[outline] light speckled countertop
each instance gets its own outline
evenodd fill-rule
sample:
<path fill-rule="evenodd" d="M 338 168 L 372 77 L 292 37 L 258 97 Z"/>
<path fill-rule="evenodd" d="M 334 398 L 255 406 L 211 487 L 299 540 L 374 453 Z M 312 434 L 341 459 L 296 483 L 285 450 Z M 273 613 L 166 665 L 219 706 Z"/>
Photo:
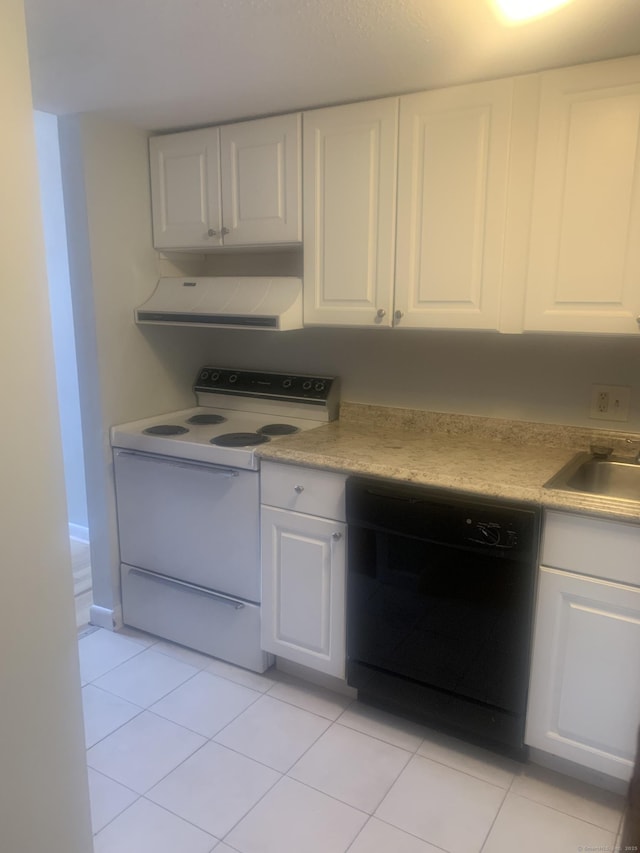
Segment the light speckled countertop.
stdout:
<path fill-rule="evenodd" d="M 278 439 L 257 448 L 261 459 L 296 464 L 350 474 L 365 474 L 492 497 L 535 502 L 548 508 L 579 511 L 615 519 L 640 523 L 640 502 L 609 500 L 580 494 L 544 489 L 543 485 L 578 452 L 588 450 L 591 443 L 612 446 L 617 454 L 631 456 L 640 445 L 640 436 L 635 434 L 459 415 L 455 415 L 346 403 L 341 406 L 340 419 L 315 429 Z M 635 443 L 630 448 L 627 438 Z"/>

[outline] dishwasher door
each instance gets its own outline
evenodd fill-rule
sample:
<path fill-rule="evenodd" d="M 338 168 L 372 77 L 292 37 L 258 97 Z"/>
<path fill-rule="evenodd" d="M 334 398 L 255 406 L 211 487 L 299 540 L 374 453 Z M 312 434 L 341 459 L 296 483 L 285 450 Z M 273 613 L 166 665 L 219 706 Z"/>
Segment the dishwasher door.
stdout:
<path fill-rule="evenodd" d="M 362 699 L 375 700 L 401 712 L 412 713 L 426 722 L 440 721 L 455 726 L 468 726 L 487 737 L 521 746 L 527 698 L 538 523 L 537 511 L 437 493 L 417 487 L 359 479 L 347 482 L 348 562 L 347 681 L 358 689 Z"/>
<path fill-rule="evenodd" d="M 228 468 L 115 448 L 114 460 L 121 563 L 253 602 L 260 602 L 259 513 L 259 478 L 256 472 Z"/>

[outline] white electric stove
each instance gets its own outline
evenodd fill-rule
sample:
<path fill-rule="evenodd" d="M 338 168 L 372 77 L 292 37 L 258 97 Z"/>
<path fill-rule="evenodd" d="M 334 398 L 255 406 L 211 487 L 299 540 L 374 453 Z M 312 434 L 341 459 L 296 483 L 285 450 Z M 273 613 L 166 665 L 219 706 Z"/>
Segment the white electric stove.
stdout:
<path fill-rule="evenodd" d="M 335 378 L 205 367 L 199 371 L 194 388 L 199 406 L 113 427 L 111 433 L 114 460 L 121 566 L 123 620 L 130 625 L 256 671 L 264 671 L 273 659 L 260 649 L 259 462 L 258 447 L 287 435 L 321 426 L 338 415 L 338 384 Z"/>

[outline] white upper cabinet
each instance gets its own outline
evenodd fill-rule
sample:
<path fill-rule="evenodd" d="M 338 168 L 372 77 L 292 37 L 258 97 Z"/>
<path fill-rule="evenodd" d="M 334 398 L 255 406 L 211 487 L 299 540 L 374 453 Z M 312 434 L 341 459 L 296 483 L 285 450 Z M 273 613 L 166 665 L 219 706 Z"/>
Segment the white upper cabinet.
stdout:
<path fill-rule="evenodd" d="M 640 57 L 558 70 L 542 74 L 538 145 L 534 187 L 525 323 L 526 330 L 621 333 L 638 333 L 636 319 L 640 309 L 640 99 Z"/>
<path fill-rule="evenodd" d="M 301 205 L 301 114 L 291 114 L 220 127 L 223 226 L 226 230 L 223 245 L 245 245 L 269 243 L 282 244 L 300 242 L 302 238 Z"/>
<path fill-rule="evenodd" d="M 395 324 L 401 327 L 499 329 L 503 269 L 503 251 L 507 198 L 513 80 L 500 80 L 406 96 L 400 99 L 400 124 L 396 268 L 395 283 Z"/>
<path fill-rule="evenodd" d="M 304 325 L 390 326 L 392 316 L 394 263 L 398 98 L 392 98 L 312 111 L 304 113 Z"/>
<path fill-rule="evenodd" d="M 208 249 L 227 246 L 298 243 L 301 239 L 301 114 L 291 114 L 207 129 L 150 138 L 150 160 L 154 246 L 160 249 Z"/>
<path fill-rule="evenodd" d="M 219 132 L 217 128 L 208 128 L 202 130 L 152 137 L 149 142 L 153 230 L 155 248 L 213 247 L 221 245 L 221 226 Z"/>
<path fill-rule="evenodd" d="M 305 324 L 364 326 L 430 327 L 498 329 L 499 323 L 513 81 L 497 81 L 304 113 L 304 166 Z M 399 141 L 397 145 L 399 103 Z"/>

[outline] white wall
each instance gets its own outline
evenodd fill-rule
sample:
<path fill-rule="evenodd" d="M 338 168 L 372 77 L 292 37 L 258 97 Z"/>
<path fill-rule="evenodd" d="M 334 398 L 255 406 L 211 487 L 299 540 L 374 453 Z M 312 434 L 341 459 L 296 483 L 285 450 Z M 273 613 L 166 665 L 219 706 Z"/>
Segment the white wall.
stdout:
<path fill-rule="evenodd" d="M 342 378 L 342 398 L 357 402 L 565 424 L 640 432 L 640 337 L 611 336 L 533 335 L 388 329 L 363 330 L 311 328 L 287 333 L 194 330 L 175 330 L 184 351 L 192 353 L 191 370 L 194 376 L 199 363 L 209 360 L 223 365 L 334 374 Z M 207 275 L 260 274 L 302 275 L 299 254 L 210 255 L 206 262 Z M 628 422 L 594 420 L 589 417 L 592 384 L 630 385 L 632 389 L 630 415 Z"/>
<path fill-rule="evenodd" d="M 357 402 L 557 423 L 640 432 L 640 338 L 552 335 L 500 335 L 491 333 L 329 329 L 316 328 L 284 333 L 183 330 L 183 347 L 193 349 L 192 371 L 196 369 L 198 360 L 232 366 L 333 374 L 342 376 L 342 398 Z M 630 420 L 626 423 L 588 419 L 592 383 L 630 385 L 632 389 Z"/>
<path fill-rule="evenodd" d="M 183 382 L 185 353 L 163 340 L 147 339 L 134 324 L 132 309 L 146 299 L 156 283 L 161 268 L 151 244 L 151 233 L 147 137 L 144 130 L 88 114 L 59 119 L 61 159 L 69 245 L 69 263 L 76 329 L 80 391 L 83 416 L 94 600 L 97 607 L 113 612 L 118 622 L 119 570 L 112 460 L 109 439 L 109 426 L 163 411 L 191 405 L 189 384 Z M 92 619 L 98 618 L 94 609 Z"/>
<path fill-rule="evenodd" d="M 29 76 L 22 0 L 5 0 L 0 6 L 0 101 L 3 106 L 3 131 L 0 137 L 0 239 L 3 263 L 0 320 L 0 379 L 3 395 L 1 463 L 3 489 L 0 516 L 0 722 L 0 850 L 12 853 L 87 853 L 92 849 L 85 760 L 78 661 L 60 439 L 56 407 L 54 370 Z"/>
<path fill-rule="evenodd" d="M 59 150 L 57 116 L 37 111 L 34 117 L 39 170 L 41 197 L 52 322 L 55 362 L 69 524 L 76 534 L 88 539 L 88 522 L 81 417 L 76 361 L 75 339 L 67 254 L 67 238 L 65 225 Z"/>

